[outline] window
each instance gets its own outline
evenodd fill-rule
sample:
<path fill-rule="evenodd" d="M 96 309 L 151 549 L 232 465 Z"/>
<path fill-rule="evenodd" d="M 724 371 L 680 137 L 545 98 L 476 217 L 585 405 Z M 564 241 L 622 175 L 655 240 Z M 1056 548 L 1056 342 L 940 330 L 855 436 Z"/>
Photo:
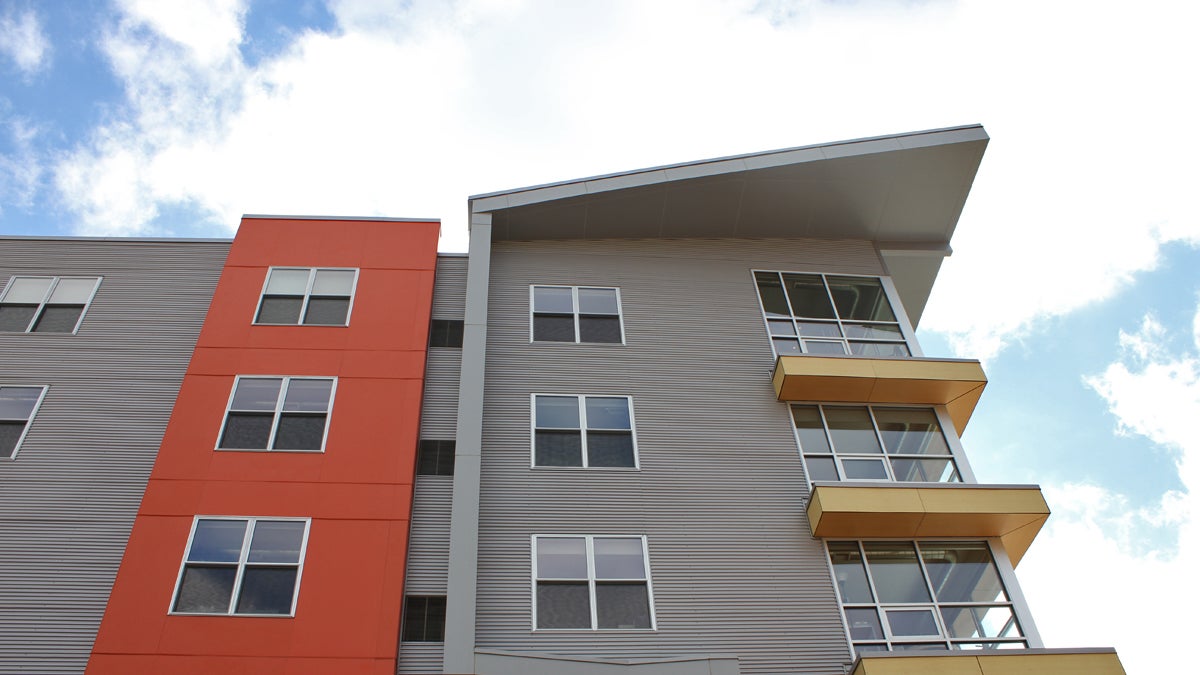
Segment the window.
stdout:
<path fill-rule="evenodd" d="M 531 341 L 590 343 L 624 343 L 620 304 L 619 289 L 563 286 L 531 286 Z"/>
<path fill-rule="evenodd" d="M 856 652 L 895 650 L 1023 648 L 1027 646 L 1011 602 L 986 542 L 839 541 L 828 543 L 831 564 L 848 631 Z"/>
<path fill-rule="evenodd" d="M 336 382 L 334 378 L 288 377 L 253 377 L 239 376 L 235 381 L 218 447 L 219 449 L 254 450 L 316 451 L 323 450 Z"/>
<path fill-rule="evenodd" d="M 446 596 L 407 596 L 404 603 L 402 641 L 409 642 L 444 642 L 446 611 Z"/>
<path fill-rule="evenodd" d="M 37 332 L 74 333 L 78 328 L 84 314 L 95 293 L 100 281 L 98 277 L 18 277 L 11 278 L 0 298 L 0 331 L 17 332 Z"/>
<path fill-rule="evenodd" d="M 905 357 L 911 355 L 880 278 L 770 272 L 755 272 L 755 279 L 774 350 L 777 355 L 797 354 L 838 355 L 849 354 L 876 357 Z"/>
<path fill-rule="evenodd" d="M 431 323 L 431 329 L 429 347 L 447 347 L 459 348 L 463 347 L 464 320 L 442 320 L 434 319 Z"/>
<path fill-rule="evenodd" d="M 637 468 L 637 455 L 633 427 L 632 405 L 630 397 L 620 396 L 533 395 L 534 420 L 533 467 Z"/>
<path fill-rule="evenodd" d="M 419 446 L 417 475 L 453 475 L 454 471 L 455 451 L 456 445 L 454 440 L 421 440 Z"/>
<path fill-rule="evenodd" d="M 270 268 L 254 322 L 258 324 L 293 325 L 298 324 L 340 326 L 347 325 L 358 274 L 356 269 L 298 268 Z"/>
<path fill-rule="evenodd" d="M 15 457 L 26 434 L 29 424 L 41 403 L 47 387 L 37 386 L 0 386 L 0 458 L 10 459 Z"/>
<path fill-rule="evenodd" d="M 958 482 L 962 480 L 934 409 L 862 406 L 792 404 L 791 409 L 795 431 L 810 481 L 869 480 L 916 482 Z"/>
<path fill-rule="evenodd" d="M 571 536 L 547 535 L 533 537 L 535 565 L 534 576 L 534 628 L 539 629 L 655 629 L 654 614 L 645 536 Z"/>
<path fill-rule="evenodd" d="M 197 517 L 194 522 L 173 600 L 171 612 L 195 614 L 290 616 L 294 614 L 309 527 L 308 519 Z"/>

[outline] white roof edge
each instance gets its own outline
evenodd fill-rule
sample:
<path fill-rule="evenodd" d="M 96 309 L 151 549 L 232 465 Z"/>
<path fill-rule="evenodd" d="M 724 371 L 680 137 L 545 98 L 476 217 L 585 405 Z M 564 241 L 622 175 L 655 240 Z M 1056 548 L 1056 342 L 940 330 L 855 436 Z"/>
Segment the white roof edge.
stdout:
<path fill-rule="evenodd" d="M 241 219 L 305 220 L 352 221 L 399 222 L 441 222 L 441 218 L 379 217 L 372 217 L 305 215 L 261 214 L 242 214 Z"/>

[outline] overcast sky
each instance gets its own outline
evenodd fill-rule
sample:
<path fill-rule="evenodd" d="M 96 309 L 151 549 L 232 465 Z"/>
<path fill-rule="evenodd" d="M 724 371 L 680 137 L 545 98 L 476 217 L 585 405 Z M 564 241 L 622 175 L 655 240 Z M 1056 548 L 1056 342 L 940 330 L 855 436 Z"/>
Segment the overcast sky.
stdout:
<path fill-rule="evenodd" d="M 984 358 L 991 381 L 964 441 L 978 478 L 986 482 L 1040 482 L 1055 514 L 1017 571 L 1047 646 L 1116 646 L 1130 673 L 1166 672 L 1193 638 L 1200 546 L 1200 341 L 1200 222 L 1194 196 L 1199 183 L 1197 4 L 1188 2 L 652 0 L 628 1 L 139 0 L 3 1 L 0 5 L 0 232 L 7 234 L 230 236 L 242 213 L 439 217 L 443 222 L 442 250 L 464 251 L 467 195 L 667 163 L 980 122 L 993 137 L 920 330 L 926 354 Z"/>

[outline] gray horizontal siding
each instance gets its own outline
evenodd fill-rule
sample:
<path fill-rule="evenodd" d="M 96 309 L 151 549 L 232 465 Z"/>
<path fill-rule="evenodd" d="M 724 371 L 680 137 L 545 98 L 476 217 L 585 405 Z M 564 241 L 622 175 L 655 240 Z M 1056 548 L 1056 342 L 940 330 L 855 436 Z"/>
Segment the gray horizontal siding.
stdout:
<path fill-rule="evenodd" d="M 769 377 L 773 362 L 750 271 L 755 268 L 881 274 L 875 250 L 866 242 L 765 240 L 616 240 L 612 241 L 505 242 L 494 245 L 490 291 L 480 521 L 477 641 L 480 648 L 615 658 L 683 656 L 704 653 L 737 654 L 743 673 L 840 673 L 851 660 L 823 548 L 808 534 L 804 511 L 807 489 L 785 404 L 776 401 Z M 657 632 L 531 632 L 531 534 L 647 534 L 656 607 Z M 534 392 L 632 395 L 641 471 L 530 469 L 529 395 Z M 620 286 L 627 346 L 528 343 L 528 286 L 535 283 Z"/>
<path fill-rule="evenodd" d="M 410 642 L 401 644 L 397 674 L 402 675 L 425 675 L 442 672 L 443 650 L 443 643 L 416 643 Z"/>
<path fill-rule="evenodd" d="M 420 430 L 421 438 L 447 440 L 455 438 L 458 403 L 458 391 L 462 352 L 459 348 L 429 348 L 427 358 Z"/>
<path fill-rule="evenodd" d="M 0 242 L 0 287 L 13 275 L 103 276 L 103 281 L 76 335 L 0 333 L 0 383 L 50 386 L 16 459 L 0 464 L 0 672 L 79 673 L 84 669 L 154 459 L 230 242 L 28 240 Z"/>
<path fill-rule="evenodd" d="M 449 553 L 449 532 L 452 486 L 452 476 L 417 476 L 414 488 L 414 503 L 408 553 L 408 566 L 404 593 L 411 595 L 445 595 Z"/>
<path fill-rule="evenodd" d="M 439 256 L 436 263 L 435 280 L 435 287 L 432 306 L 432 318 L 439 319 L 462 319 L 465 311 L 465 294 L 467 270 L 467 258 L 463 256 Z"/>

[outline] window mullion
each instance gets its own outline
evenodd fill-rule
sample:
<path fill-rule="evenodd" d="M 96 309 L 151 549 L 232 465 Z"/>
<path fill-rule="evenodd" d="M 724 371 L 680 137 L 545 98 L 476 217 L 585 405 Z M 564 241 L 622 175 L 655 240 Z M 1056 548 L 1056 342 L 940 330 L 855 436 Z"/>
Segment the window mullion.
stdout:
<path fill-rule="evenodd" d="M 297 323 L 303 325 L 305 319 L 317 272 L 317 268 L 309 268 L 309 276 L 304 295 L 300 312 Z"/>
<path fill-rule="evenodd" d="M 873 428 L 883 456 L 882 459 L 888 481 L 896 482 L 896 480 L 891 464 L 887 446 L 886 446 L 874 412 L 873 406 L 866 406 Z"/>
<path fill-rule="evenodd" d="M 828 285 L 827 275 L 820 274 L 823 286 L 826 291 L 835 319 L 840 335 L 839 339 L 843 347 L 845 354 L 850 355 L 851 351 L 849 347 L 849 341 L 846 334 L 839 311 L 831 291 Z"/>
<path fill-rule="evenodd" d="M 574 329 L 575 339 L 575 343 L 581 343 L 580 323 L 579 292 L 579 287 L 571 286 L 572 298 L 572 308 Z"/>
<path fill-rule="evenodd" d="M 230 615 L 235 614 L 237 605 L 242 589 L 241 587 L 248 556 L 250 545 L 253 538 L 253 533 L 256 523 L 256 519 L 251 518 L 246 521 L 247 525 L 242 547 L 239 557 L 233 588 L 233 593 L 230 601 L 230 605 L 226 613 Z"/>
<path fill-rule="evenodd" d="M 835 446 L 833 442 L 825 412 L 825 406 L 818 404 L 817 408 L 821 419 L 822 429 L 826 437 L 827 444 L 834 459 L 835 465 L 835 469 L 838 473 L 838 481 L 845 480 L 845 474 L 841 466 L 840 454 Z"/>
<path fill-rule="evenodd" d="M 589 467 L 588 445 L 587 443 L 588 435 L 587 430 L 586 407 L 586 396 L 581 395 L 577 397 L 579 409 L 579 420 L 581 440 L 582 465 L 584 469 Z"/>
<path fill-rule="evenodd" d="M 272 427 L 267 443 L 266 451 L 271 451 L 274 447 L 274 443 L 281 420 L 284 401 L 286 397 L 288 387 L 290 386 L 291 377 L 287 376 L 283 378 L 277 400 L 273 418 Z M 328 417 L 326 421 L 326 427 L 328 424 Z"/>
<path fill-rule="evenodd" d="M 588 578 L 591 627 L 592 630 L 598 630 L 598 617 L 596 591 L 596 578 L 594 560 L 594 537 L 590 535 L 585 537 L 585 548 Z"/>

